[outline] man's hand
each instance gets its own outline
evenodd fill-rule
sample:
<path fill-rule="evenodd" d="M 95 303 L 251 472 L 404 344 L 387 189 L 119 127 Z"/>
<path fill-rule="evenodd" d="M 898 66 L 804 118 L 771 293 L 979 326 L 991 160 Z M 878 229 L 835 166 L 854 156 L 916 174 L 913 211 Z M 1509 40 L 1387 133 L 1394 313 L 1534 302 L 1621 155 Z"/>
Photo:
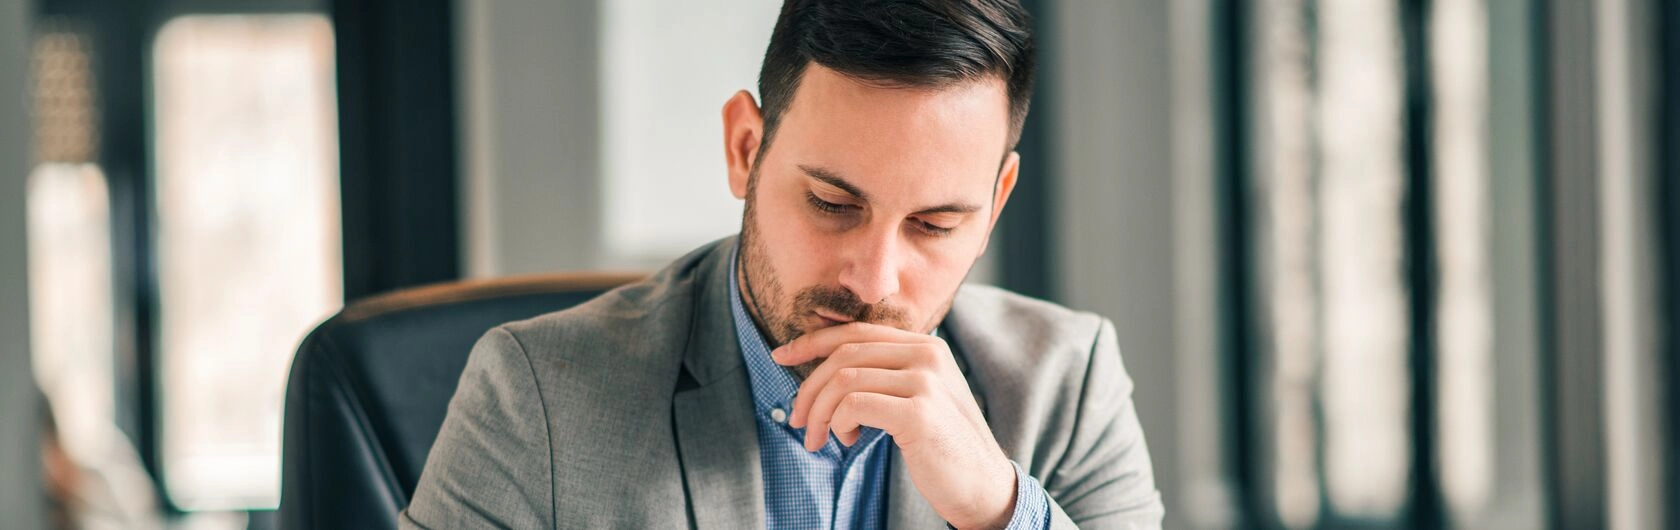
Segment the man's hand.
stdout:
<path fill-rule="evenodd" d="M 805 448 L 814 452 L 824 446 L 830 430 L 847 446 L 856 443 L 863 425 L 889 432 L 904 458 L 913 483 L 941 517 L 957 528 L 1003 528 L 1012 515 L 1015 503 L 1016 477 L 1014 468 L 993 437 L 947 344 L 937 337 L 866 323 L 855 322 L 811 332 L 771 352 L 774 362 L 791 367 L 818 358 L 827 358 L 801 385 L 788 424 L 806 429 Z"/>

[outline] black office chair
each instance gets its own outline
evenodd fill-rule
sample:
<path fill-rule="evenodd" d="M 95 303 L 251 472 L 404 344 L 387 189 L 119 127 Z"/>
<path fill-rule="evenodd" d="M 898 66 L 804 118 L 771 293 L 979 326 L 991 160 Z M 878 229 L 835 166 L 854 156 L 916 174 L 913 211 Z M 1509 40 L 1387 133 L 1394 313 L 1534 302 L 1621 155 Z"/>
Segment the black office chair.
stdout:
<path fill-rule="evenodd" d="M 311 332 L 303 341 L 292 364 L 285 396 L 280 524 L 283 529 L 395 529 L 398 514 L 411 497 L 475 340 L 493 326 L 575 306 L 612 288 L 642 278 L 639 274 L 593 273 L 460 282 L 413 288 L 354 302 Z"/>

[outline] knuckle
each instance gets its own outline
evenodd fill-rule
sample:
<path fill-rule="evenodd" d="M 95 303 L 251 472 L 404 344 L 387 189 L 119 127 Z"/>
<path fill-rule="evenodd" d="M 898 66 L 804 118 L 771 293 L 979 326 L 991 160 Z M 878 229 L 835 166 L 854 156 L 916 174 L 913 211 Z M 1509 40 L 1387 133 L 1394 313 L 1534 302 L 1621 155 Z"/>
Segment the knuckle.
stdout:
<path fill-rule="evenodd" d="M 931 344 L 925 344 L 916 350 L 916 357 L 917 361 L 923 364 L 932 366 L 936 364 L 939 359 L 939 353 L 938 348 Z"/>
<path fill-rule="evenodd" d="M 839 346 L 834 350 L 833 355 L 835 357 L 846 357 L 855 355 L 860 351 L 861 345 L 854 343 L 847 343 Z"/>
<path fill-rule="evenodd" d="M 856 384 L 862 376 L 861 370 L 857 368 L 849 368 L 839 369 L 835 375 L 835 381 L 840 384 L 845 385 Z"/>
<path fill-rule="evenodd" d="M 919 393 L 930 393 L 940 387 L 938 378 L 933 374 L 925 372 L 919 372 L 915 379 L 916 386 Z"/>
<path fill-rule="evenodd" d="M 840 404 L 840 408 L 851 410 L 863 406 L 864 402 L 862 394 L 852 393 L 843 397 Z"/>

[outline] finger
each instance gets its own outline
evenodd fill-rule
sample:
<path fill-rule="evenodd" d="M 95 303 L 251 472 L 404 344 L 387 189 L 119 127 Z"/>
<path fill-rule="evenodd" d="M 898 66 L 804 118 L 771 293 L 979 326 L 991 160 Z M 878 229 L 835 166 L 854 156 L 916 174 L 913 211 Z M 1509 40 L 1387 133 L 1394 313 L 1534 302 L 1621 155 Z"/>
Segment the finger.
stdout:
<path fill-rule="evenodd" d="M 837 348 L 836 352 L 805 378 L 796 393 L 790 423 L 797 428 L 803 426 L 811 405 L 829 383 L 835 373 L 847 367 L 901 369 L 910 366 L 914 359 L 916 345 L 889 343 L 851 343 Z"/>
<path fill-rule="evenodd" d="M 810 418 L 808 424 L 795 423 L 792 417 L 789 424 L 797 428 L 804 427 L 807 447 L 813 444 L 820 448 L 829 431 L 829 421 L 839 403 L 846 395 L 856 392 L 868 392 L 905 397 L 910 397 L 925 391 L 927 384 L 917 372 L 874 368 L 854 368 L 839 371 L 832 383 L 824 387 L 808 410 L 801 416 L 802 409 L 795 405 L 795 417 L 801 419 Z M 833 431 L 838 435 L 846 431 Z"/>
<path fill-rule="evenodd" d="M 841 433 L 836 433 L 836 436 L 842 445 L 849 447 L 854 446 L 861 437 L 861 429 L 855 429 L 853 430 Z"/>
<path fill-rule="evenodd" d="M 916 406 L 914 398 L 894 396 L 876 393 L 862 392 L 854 392 L 842 399 L 834 414 L 833 423 L 836 429 L 846 432 L 858 431 L 863 425 L 883 430 L 894 437 L 895 441 L 911 438 L 906 435 L 907 430 L 920 421 L 916 413 Z"/>
<path fill-rule="evenodd" d="M 921 343 L 933 338 L 928 335 L 915 333 L 881 325 L 859 322 L 854 322 L 822 329 L 803 335 L 771 352 L 772 358 L 776 363 L 786 366 L 792 366 L 828 356 L 840 345 L 849 343 L 874 342 Z"/>

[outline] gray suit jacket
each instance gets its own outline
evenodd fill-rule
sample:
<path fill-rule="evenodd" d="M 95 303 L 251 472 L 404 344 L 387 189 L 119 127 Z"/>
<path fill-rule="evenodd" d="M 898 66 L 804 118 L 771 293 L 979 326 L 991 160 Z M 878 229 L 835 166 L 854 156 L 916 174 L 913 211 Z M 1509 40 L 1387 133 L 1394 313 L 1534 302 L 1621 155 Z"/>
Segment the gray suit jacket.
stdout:
<path fill-rule="evenodd" d="M 702 247 L 645 281 L 620 288 L 575 308 L 493 328 L 475 345 L 412 500 L 400 518 L 402 528 L 748 528 L 764 526 L 764 494 L 747 373 L 733 329 L 728 295 L 732 238 Z M 1049 494 L 1054 528 L 1157 528 L 1163 513 L 1143 436 L 1131 400 L 1132 384 L 1122 365 L 1112 324 L 1102 318 L 982 286 L 963 286 L 943 326 L 999 444 L 1012 459 L 1040 481 Z M 943 528 L 944 523 L 915 489 L 894 447 L 888 487 L 888 528 Z"/>

